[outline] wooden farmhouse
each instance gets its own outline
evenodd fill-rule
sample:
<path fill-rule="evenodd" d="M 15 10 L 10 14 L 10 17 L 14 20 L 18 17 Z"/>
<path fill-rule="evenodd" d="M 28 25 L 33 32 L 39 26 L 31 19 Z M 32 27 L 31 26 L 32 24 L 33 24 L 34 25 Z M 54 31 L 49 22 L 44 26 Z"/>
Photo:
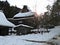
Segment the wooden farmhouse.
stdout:
<path fill-rule="evenodd" d="M 24 32 L 24 34 L 30 32 L 28 31 L 34 28 L 33 26 L 34 26 L 34 12 L 26 12 L 24 13 L 20 13 L 16 14 L 13 18 L 8 18 L 8 20 L 15 24 L 17 27 L 13 28 L 17 31 L 17 35 L 19 35 L 22 31 L 22 35 Z M 31 28 L 32 26 L 33 28 Z M 20 26 L 17 26 L 18 25 Z"/>
<path fill-rule="evenodd" d="M 34 24 L 34 20 L 35 16 L 34 18 L 34 12 L 28 12 L 24 13 L 20 13 L 16 14 L 13 18 L 8 18 L 8 20 L 12 22 L 16 25 L 23 24 L 31 26 L 35 25 Z"/>
<path fill-rule="evenodd" d="M 22 24 L 18 24 L 20 25 L 16 25 L 18 26 L 13 29 L 15 29 L 17 33 L 15 34 L 19 35 L 22 35 L 31 33 L 31 29 L 33 29 L 33 27 L 26 25 Z"/>

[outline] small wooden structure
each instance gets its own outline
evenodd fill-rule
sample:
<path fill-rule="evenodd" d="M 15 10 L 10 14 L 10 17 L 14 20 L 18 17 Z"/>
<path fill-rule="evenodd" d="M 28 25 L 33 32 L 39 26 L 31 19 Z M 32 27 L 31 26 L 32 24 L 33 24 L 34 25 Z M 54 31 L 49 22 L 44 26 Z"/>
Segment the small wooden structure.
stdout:
<path fill-rule="evenodd" d="M 33 29 L 33 27 L 27 25 L 21 24 L 19 25 L 17 25 L 17 27 L 15 29 L 17 33 L 17 35 L 27 34 L 31 32 L 31 29 Z"/>

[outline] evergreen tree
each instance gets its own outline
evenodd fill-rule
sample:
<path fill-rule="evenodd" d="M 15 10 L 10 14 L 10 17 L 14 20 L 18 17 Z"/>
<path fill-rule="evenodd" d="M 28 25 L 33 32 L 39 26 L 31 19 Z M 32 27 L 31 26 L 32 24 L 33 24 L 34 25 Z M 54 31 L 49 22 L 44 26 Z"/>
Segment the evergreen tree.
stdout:
<path fill-rule="evenodd" d="M 60 19 L 60 0 L 57 0 L 54 4 L 52 9 L 51 18 L 51 24 L 55 25 L 59 25 Z"/>
<path fill-rule="evenodd" d="M 0 1 L 0 10 L 3 10 L 4 13 L 7 18 L 11 18 L 12 17 L 16 14 L 20 12 L 21 9 L 15 6 L 10 6 L 10 5 L 7 0 L 5 1 Z"/>

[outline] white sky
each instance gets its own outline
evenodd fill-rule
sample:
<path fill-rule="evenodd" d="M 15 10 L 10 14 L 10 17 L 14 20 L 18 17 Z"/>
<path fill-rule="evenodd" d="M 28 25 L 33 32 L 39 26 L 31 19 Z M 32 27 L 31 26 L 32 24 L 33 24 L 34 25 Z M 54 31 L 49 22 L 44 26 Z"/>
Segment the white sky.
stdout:
<path fill-rule="evenodd" d="M 46 8 L 47 5 L 52 5 L 54 1 L 55 0 L 8 0 L 8 1 L 10 4 L 15 6 L 16 5 L 18 7 L 22 8 L 24 4 L 25 5 L 26 5 L 33 11 L 35 11 L 35 7 L 36 8 L 36 12 L 39 13 L 37 14 L 43 13 L 47 11 Z M 35 6 L 36 3 L 36 7 Z"/>

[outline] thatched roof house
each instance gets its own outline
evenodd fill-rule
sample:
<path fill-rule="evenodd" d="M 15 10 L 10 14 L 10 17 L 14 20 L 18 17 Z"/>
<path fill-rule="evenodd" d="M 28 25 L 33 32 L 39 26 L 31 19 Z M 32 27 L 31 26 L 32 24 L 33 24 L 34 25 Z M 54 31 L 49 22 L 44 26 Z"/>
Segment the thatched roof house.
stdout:
<path fill-rule="evenodd" d="M 10 28 L 16 27 L 13 23 L 9 22 L 2 11 L 0 9 L 0 35 L 8 35 L 9 29 Z"/>

